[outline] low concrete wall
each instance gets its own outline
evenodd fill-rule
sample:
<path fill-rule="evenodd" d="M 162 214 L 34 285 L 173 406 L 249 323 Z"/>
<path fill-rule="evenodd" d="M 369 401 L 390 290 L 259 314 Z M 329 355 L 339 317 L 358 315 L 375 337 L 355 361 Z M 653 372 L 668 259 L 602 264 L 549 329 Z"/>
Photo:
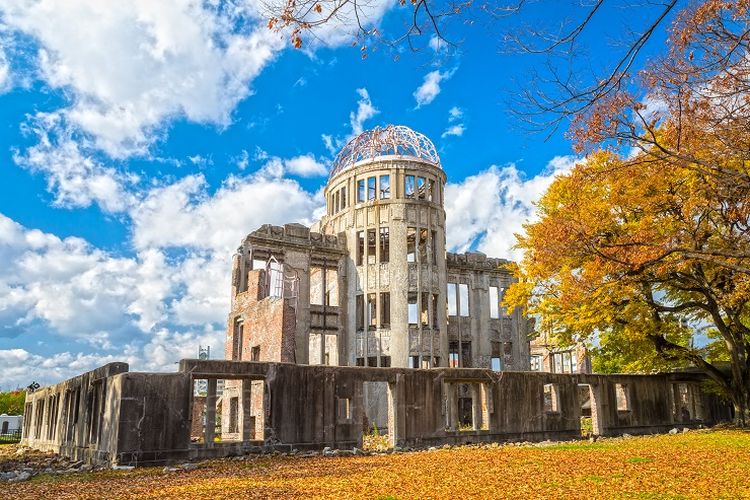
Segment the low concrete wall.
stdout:
<path fill-rule="evenodd" d="M 404 447 L 491 441 L 566 439 L 580 437 L 581 413 L 580 385 L 588 386 L 595 433 L 602 435 L 658 433 L 676 426 L 710 425 L 730 419 L 730 408 L 712 394 L 702 391 L 703 375 L 690 373 L 675 373 L 652 375 L 569 375 L 531 372 L 494 372 L 482 369 L 413 369 L 313 366 L 278 363 L 182 360 L 177 374 L 125 373 L 125 364 L 112 364 L 27 396 L 27 423 L 23 442 L 30 447 L 54 451 L 93 462 L 140 465 L 166 463 L 194 458 L 232 455 L 261 450 L 260 445 L 289 449 L 349 448 L 361 445 L 365 418 L 364 383 L 383 382 L 387 387 L 388 430 L 392 444 Z M 254 381 L 262 386 L 262 397 L 246 396 L 247 412 L 263 420 L 257 424 L 263 435 L 245 429 L 241 435 L 253 436 L 253 440 L 223 442 L 213 434 L 220 417 L 215 411 L 207 412 L 199 424 L 192 420 L 202 413 L 194 411 L 193 401 L 216 401 L 221 409 L 221 396 L 214 393 L 217 383 L 209 383 L 209 396 L 194 397 L 193 382 L 200 379 Z M 84 396 L 79 403 L 84 420 L 74 421 L 71 415 L 53 407 L 66 408 L 79 388 Z M 104 409 L 100 421 L 88 417 L 84 410 L 94 404 Z M 191 429 L 204 428 L 205 438 L 199 443 L 191 443 Z M 42 421 L 35 420 L 41 408 Z M 49 415 L 58 416 L 54 425 Z M 97 386 L 102 395 L 95 396 Z"/>

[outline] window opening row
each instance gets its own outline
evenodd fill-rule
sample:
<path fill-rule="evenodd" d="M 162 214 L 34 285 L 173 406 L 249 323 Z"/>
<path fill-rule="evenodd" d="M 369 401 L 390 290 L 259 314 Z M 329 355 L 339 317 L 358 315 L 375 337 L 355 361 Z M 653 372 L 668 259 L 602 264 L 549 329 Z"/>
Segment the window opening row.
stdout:
<path fill-rule="evenodd" d="M 372 176 L 365 179 L 357 179 L 357 203 L 379 199 L 381 200 L 390 199 L 391 194 L 390 185 L 390 175 L 383 175 L 379 176 Z"/>
<path fill-rule="evenodd" d="M 347 206 L 346 187 L 344 186 L 332 193 L 329 197 L 329 214 L 334 214 L 346 208 Z"/>
<path fill-rule="evenodd" d="M 368 356 L 367 358 L 363 357 L 357 357 L 355 361 L 357 366 L 364 367 L 364 366 L 373 367 L 391 367 L 391 357 L 382 355 L 380 356 Z M 381 363 L 378 366 L 378 357 Z"/>
<path fill-rule="evenodd" d="M 368 293 L 365 298 L 365 294 L 358 294 L 356 297 L 356 327 L 358 331 L 364 330 L 366 324 L 368 330 L 374 330 L 378 328 L 390 328 L 390 310 L 391 308 L 389 292 L 379 292 L 380 298 L 379 304 L 377 298 L 378 293 Z"/>
<path fill-rule="evenodd" d="M 468 284 L 460 283 L 447 283 L 447 310 L 449 318 L 457 316 L 465 317 L 469 317 L 469 295 Z"/>

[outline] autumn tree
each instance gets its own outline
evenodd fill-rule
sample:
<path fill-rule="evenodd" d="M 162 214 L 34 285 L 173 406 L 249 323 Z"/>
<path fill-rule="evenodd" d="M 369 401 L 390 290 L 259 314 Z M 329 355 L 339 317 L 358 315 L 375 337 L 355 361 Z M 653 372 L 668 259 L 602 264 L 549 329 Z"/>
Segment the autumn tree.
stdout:
<path fill-rule="evenodd" d="M 739 425 L 750 425 L 750 193 L 750 67 L 748 47 L 750 36 L 749 2 L 710 1 L 682 12 L 672 26 L 669 53 L 640 73 L 637 86 L 604 97 L 576 117 L 572 131 L 580 151 L 588 155 L 569 175 L 556 180 L 538 205 L 539 220 L 526 225 L 518 244 L 526 253 L 517 271 L 520 282 L 510 288 L 507 305 L 518 305 L 554 324 L 559 337 L 568 340 L 598 337 L 604 351 L 621 350 L 633 360 L 653 358 L 654 363 L 686 362 L 704 371 L 733 402 Z M 706 327 L 712 342 L 696 347 L 691 340 L 695 327 Z"/>

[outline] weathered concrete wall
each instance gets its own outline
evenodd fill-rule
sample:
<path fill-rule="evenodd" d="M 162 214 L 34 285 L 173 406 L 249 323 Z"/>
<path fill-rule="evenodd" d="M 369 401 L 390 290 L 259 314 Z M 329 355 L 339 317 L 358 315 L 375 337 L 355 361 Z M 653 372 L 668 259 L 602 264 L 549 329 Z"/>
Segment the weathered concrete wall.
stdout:
<path fill-rule="evenodd" d="M 126 364 L 109 365 L 27 396 L 28 421 L 23 442 L 33 448 L 50 450 L 98 463 L 145 464 L 165 463 L 190 458 L 225 456 L 247 452 L 260 444 L 291 449 L 361 446 L 365 411 L 365 382 L 382 382 L 386 389 L 388 434 L 393 445 L 418 446 L 488 441 L 564 439 L 579 437 L 582 400 L 580 386 L 589 387 L 595 433 L 602 435 L 658 433 L 676 426 L 708 425 L 730 419 L 730 408 L 715 396 L 702 390 L 703 375 L 692 373 L 675 373 L 656 375 L 601 375 L 518 372 L 495 372 L 485 369 L 413 369 L 310 366 L 282 363 L 182 360 L 177 374 L 123 373 Z M 218 379 L 237 389 L 242 420 L 233 442 L 225 435 L 220 442 L 214 442 L 215 414 L 208 415 L 202 443 L 190 443 L 193 420 L 193 381 L 208 379 L 208 401 L 215 400 Z M 81 410 L 77 423 L 61 410 L 55 418 L 54 404 L 43 410 L 42 406 L 62 394 L 61 402 L 76 400 L 63 397 L 80 389 L 85 397 L 78 404 Z M 100 408 L 102 417 L 96 424 L 89 408 Z M 99 407 L 95 394 L 105 394 Z M 40 420 L 36 421 L 36 408 L 42 409 Z M 468 420 L 462 409 L 469 408 Z"/>
<path fill-rule="evenodd" d="M 78 460 L 84 460 L 96 462 L 107 462 L 112 459 L 117 448 L 119 411 L 122 395 L 117 386 L 113 382 L 113 377 L 128 370 L 127 363 L 111 363 L 58 384 L 42 388 L 26 395 L 24 428 L 22 443 L 36 449 L 60 453 Z"/>

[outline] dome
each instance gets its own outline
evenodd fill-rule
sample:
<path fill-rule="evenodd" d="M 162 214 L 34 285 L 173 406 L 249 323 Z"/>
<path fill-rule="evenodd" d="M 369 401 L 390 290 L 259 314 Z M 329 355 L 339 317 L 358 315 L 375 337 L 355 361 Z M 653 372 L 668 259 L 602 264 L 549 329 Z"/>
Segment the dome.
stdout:
<path fill-rule="evenodd" d="M 436 166 L 440 166 L 440 160 L 435 147 L 431 140 L 424 135 L 405 126 L 397 125 L 389 125 L 384 128 L 378 127 L 364 132 L 351 140 L 344 146 L 335 159 L 331 173 L 331 178 L 355 164 L 363 160 L 371 159 L 381 156 L 388 156 L 392 155 L 413 157 L 432 164 Z"/>

